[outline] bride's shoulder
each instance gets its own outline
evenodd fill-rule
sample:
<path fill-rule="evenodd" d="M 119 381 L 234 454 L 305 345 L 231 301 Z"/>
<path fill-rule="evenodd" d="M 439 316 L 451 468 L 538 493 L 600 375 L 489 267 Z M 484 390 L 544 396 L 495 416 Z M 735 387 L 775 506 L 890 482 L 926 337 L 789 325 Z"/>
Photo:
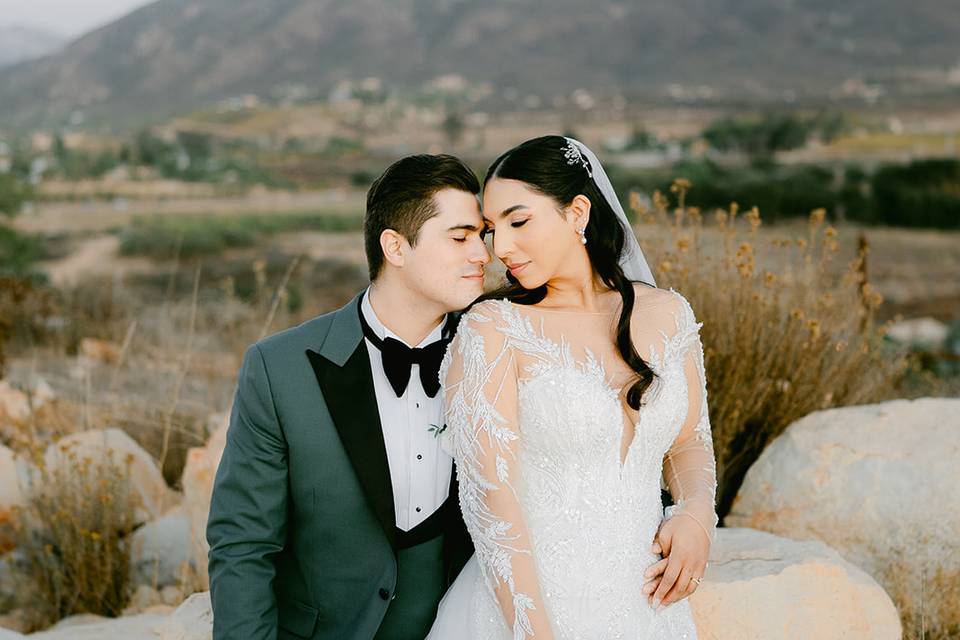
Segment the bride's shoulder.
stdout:
<path fill-rule="evenodd" d="M 463 315 L 463 319 L 472 319 L 477 318 L 482 319 L 489 319 L 510 313 L 513 303 L 509 300 L 505 298 L 489 299 L 483 300 L 472 305 Z"/>
<path fill-rule="evenodd" d="M 635 302 L 635 307 L 646 307 L 651 308 L 669 306 L 678 304 L 679 300 L 682 296 L 672 288 L 666 289 L 655 287 L 639 282 L 633 283 Z"/>
<path fill-rule="evenodd" d="M 473 304 L 460 316 L 458 324 L 460 328 L 468 327 L 472 331 L 481 335 L 496 331 L 497 321 L 510 316 L 513 303 L 506 299 L 488 299 Z"/>
<path fill-rule="evenodd" d="M 680 293 L 672 288 L 665 289 L 651 286 L 641 283 L 634 283 L 635 300 L 634 309 L 634 315 L 642 315 L 648 319 L 660 317 L 667 318 L 674 318 L 679 314 L 692 314 L 692 309 L 686 298 Z"/>

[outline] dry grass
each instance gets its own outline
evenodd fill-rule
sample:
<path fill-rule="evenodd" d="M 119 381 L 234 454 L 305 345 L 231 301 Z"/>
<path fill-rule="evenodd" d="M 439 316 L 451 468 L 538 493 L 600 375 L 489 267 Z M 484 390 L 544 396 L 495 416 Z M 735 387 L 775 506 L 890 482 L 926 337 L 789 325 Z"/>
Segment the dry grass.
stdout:
<path fill-rule="evenodd" d="M 47 466 L 39 452 L 35 457 L 37 470 L 27 494 L 26 506 L 19 509 L 14 520 L 20 551 L 26 559 L 14 573 L 17 583 L 17 599 L 24 612 L 25 622 L 30 629 L 43 628 L 66 616 L 79 613 L 91 613 L 110 616 L 119 615 L 128 601 L 130 553 L 128 538 L 134 527 L 134 517 L 137 501 L 129 482 L 129 461 L 116 461 L 108 450 L 101 459 L 79 458 L 71 447 L 63 446 L 57 464 Z"/>
<path fill-rule="evenodd" d="M 906 353 L 883 340 L 883 326 L 878 326 L 874 316 L 883 298 L 866 278 L 865 261 L 869 248 L 865 244 L 845 269 L 835 269 L 833 263 L 839 248 L 834 227 L 824 225 L 824 211 L 812 212 L 806 232 L 792 239 L 768 238 L 766 243 L 759 243 L 760 213 L 755 209 L 741 215 L 736 205 L 713 213 L 710 225 L 699 210 L 685 206 L 684 197 L 690 183 L 680 178 L 673 184 L 674 204 L 658 192 L 652 208 L 643 208 L 636 197 L 630 202 L 643 224 L 638 231 L 659 286 L 681 290 L 703 323 L 701 332 L 705 353 L 711 417 L 719 474 L 718 513 L 725 516 L 746 472 L 766 446 L 792 422 L 806 414 L 831 407 L 874 402 L 893 396 L 910 365 Z"/>

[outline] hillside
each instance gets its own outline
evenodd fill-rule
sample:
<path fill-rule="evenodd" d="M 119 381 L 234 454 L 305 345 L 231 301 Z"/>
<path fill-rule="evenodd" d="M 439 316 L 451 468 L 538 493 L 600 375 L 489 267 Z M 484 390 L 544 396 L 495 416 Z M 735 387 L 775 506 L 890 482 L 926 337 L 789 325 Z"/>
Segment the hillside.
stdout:
<path fill-rule="evenodd" d="M 960 4 L 954 0 L 849 0 L 841 6 L 824 0 L 677 0 L 671 2 L 542 0 L 469 2 L 446 0 L 159 0 L 79 39 L 54 56 L 0 70 L 0 122 L 10 124 L 57 123 L 81 108 L 88 120 L 108 118 L 118 123 L 173 114 L 211 101 L 252 93 L 268 98 L 296 86 L 322 96 L 341 80 L 377 76 L 390 86 L 414 88 L 443 74 L 459 73 L 472 83 L 488 81 L 496 88 L 549 97 L 581 87 L 641 96 L 695 95 L 776 98 L 790 90 L 798 97 L 828 94 L 851 78 L 877 83 L 922 71 L 942 73 L 960 63 Z"/>

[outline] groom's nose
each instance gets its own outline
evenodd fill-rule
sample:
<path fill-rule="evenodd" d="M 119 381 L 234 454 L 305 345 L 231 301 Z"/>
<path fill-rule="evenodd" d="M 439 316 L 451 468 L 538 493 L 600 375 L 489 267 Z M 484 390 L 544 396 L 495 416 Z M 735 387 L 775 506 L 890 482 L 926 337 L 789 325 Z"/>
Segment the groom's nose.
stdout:
<path fill-rule="evenodd" d="M 485 243 L 480 239 L 472 248 L 469 258 L 470 263 L 484 265 L 491 261 L 491 257 L 488 251 Z"/>

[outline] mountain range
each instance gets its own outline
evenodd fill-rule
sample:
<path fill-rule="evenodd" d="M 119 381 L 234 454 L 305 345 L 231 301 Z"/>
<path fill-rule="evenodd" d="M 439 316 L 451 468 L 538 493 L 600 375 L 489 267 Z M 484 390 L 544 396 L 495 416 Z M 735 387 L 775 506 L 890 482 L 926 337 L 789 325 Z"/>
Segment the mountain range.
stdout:
<path fill-rule="evenodd" d="M 29 26 L 15 25 L 0 25 L 0 68 L 28 60 L 39 58 L 55 52 L 66 43 L 67 38 L 59 34 Z"/>
<path fill-rule="evenodd" d="M 27 126 L 62 123 L 80 110 L 87 121 L 132 122 L 176 114 L 209 103 L 244 94 L 273 95 L 285 87 L 299 86 L 323 96 L 342 81 L 377 77 L 390 87 L 417 88 L 440 76 L 457 73 L 469 83 L 485 82 L 518 95 L 556 96 L 580 88 L 629 96 L 668 96 L 687 91 L 694 95 L 770 99 L 826 95 L 840 87 L 945 71 L 960 66 L 960 2 L 953 0 L 663 0 L 487 0 L 479 3 L 462 0 L 158 0 L 76 40 L 51 55 L 0 69 L 0 125 Z"/>

